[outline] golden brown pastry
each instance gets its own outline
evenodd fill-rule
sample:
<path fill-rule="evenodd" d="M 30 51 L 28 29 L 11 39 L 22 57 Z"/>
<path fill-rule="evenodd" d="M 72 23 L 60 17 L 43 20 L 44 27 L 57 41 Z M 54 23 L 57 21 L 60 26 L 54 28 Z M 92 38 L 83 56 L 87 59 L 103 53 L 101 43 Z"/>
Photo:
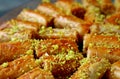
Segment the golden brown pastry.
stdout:
<path fill-rule="evenodd" d="M 66 52 L 62 52 L 58 53 L 55 55 L 51 55 L 46 53 L 41 57 L 40 57 L 39 61 L 40 59 L 40 63 L 41 67 L 45 69 L 46 70 L 48 70 L 52 72 L 52 74 L 56 77 L 54 78 L 66 77 L 70 76 L 73 72 L 75 72 L 80 65 L 80 61 L 83 57 L 81 53 L 77 53 L 71 50 L 70 49 L 68 53 Z"/>
<path fill-rule="evenodd" d="M 0 26 L 0 27 L 4 27 L 0 29 L 0 42 L 7 42 L 12 40 L 13 39 L 25 40 L 28 39 L 37 38 L 38 36 L 38 32 L 41 26 L 41 24 L 32 22 L 25 21 L 16 19 L 12 19 L 12 20 L 6 22 Z"/>
<path fill-rule="evenodd" d="M 84 37 L 84 39 L 83 44 L 84 42 L 83 46 L 83 50 L 86 51 L 89 46 L 103 47 L 108 48 L 119 49 L 120 47 L 120 45 L 119 36 L 109 35 L 102 35 L 90 34 L 86 34 Z"/>
<path fill-rule="evenodd" d="M 69 79 L 101 79 L 106 71 L 109 69 L 110 65 L 110 63 L 108 62 L 109 61 L 103 58 L 91 57 L 92 58 L 87 58 L 82 60 L 82 64 L 83 63 L 78 69 Z"/>
<path fill-rule="evenodd" d="M 93 24 L 90 28 L 90 33 L 92 34 L 96 34 L 109 35 L 114 35 L 115 36 L 120 34 L 120 33 L 119 29 L 120 31 L 119 25 L 115 25 L 108 23 L 104 24 Z"/>
<path fill-rule="evenodd" d="M 120 23 L 120 12 L 118 12 L 113 14 L 104 20 L 106 21 L 104 22 L 109 23 L 115 25 L 119 25 Z"/>
<path fill-rule="evenodd" d="M 20 30 L 15 28 L 17 28 L 15 25 L 15 27 L 8 29 L 10 28 L 6 29 L 5 29 L 1 31 L 0 32 L 0 43 L 5 42 L 13 41 L 20 40 L 25 40 L 30 39 L 37 38 L 37 35 L 34 31 L 26 29 Z"/>
<path fill-rule="evenodd" d="M 91 5 L 99 7 L 97 6 L 99 6 L 99 2 L 98 4 L 97 0 L 80 0 L 82 1 L 82 5 L 86 8 L 89 8 Z"/>
<path fill-rule="evenodd" d="M 8 25 L 6 26 L 11 27 L 16 26 L 21 29 L 27 29 L 34 30 L 36 33 L 42 25 L 38 23 L 26 21 L 17 19 L 13 19 L 7 22 Z"/>
<path fill-rule="evenodd" d="M 88 47 L 87 53 L 87 57 L 91 57 L 96 56 L 102 58 L 106 58 L 107 59 L 112 63 L 116 62 L 116 61 L 120 60 L 120 53 L 119 52 L 120 48 L 115 49 L 113 48 L 100 47 L 92 46 L 93 47 Z"/>
<path fill-rule="evenodd" d="M 81 53 L 79 53 L 78 47 L 76 43 L 74 43 L 76 42 L 68 39 L 48 39 L 46 40 L 35 41 L 36 45 L 35 44 L 36 48 L 35 46 L 36 50 L 35 49 L 36 53 L 36 54 L 39 59 L 40 63 L 40 67 L 45 68 L 43 69 L 51 71 L 54 76 L 58 78 L 59 77 L 65 76 L 63 77 L 69 76 L 75 71 L 80 64 L 79 62 L 83 57 Z"/>
<path fill-rule="evenodd" d="M 55 2 L 55 3 L 57 7 L 62 9 L 67 15 L 73 15 L 79 18 L 83 19 L 84 17 L 84 15 L 86 11 L 81 5 L 80 3 L 76 2 L 73 0 L 59 0 Z"/>
<path fill-rule="evenodd" d="M 22 11 L 21 12 L 17 17 L 17 19 L 19 19 L 32 22 L 36 22 L 41 24 L 45 26 L 51 26 L 52 24 L 52 22 L 53 18 L 44 14 L 41 13 L 37 11 L 26 9 L 25 9 Z"/>
<path fill-rule="evenodd" d="M 34 68 L 38 66 L 39 65 L 35 63 L 35 58 L 34 60 L 33 55 L 25 55 L 27 56 L 23 56 L 15 60 L 10 62 L 6 62 L 1 65 L 0 66 L 0 79 L 15 79 L 20 76 L 26 72 L 27 72 Z"/>
<path fill-rule="evenodd" d="M 31 41 L 18 42 L 20 41 L 17 42 L 13 41 L 15 42 L 10 42 L 0 43 L 0 64 L 2 64 L 4 62 L 8 62 L 20 57 L 27 54 L 26 52 L 29 50 L 32 51 L 33 48 L 32 45 Z M 33 53 L 31 52 L 30 52 L 31 54 Z"/>
<path fill-rule="evenodd" d="M 77 43 L 74 41 L 66 39 L 48 39 L 46 40 L 39 40 L 41 41 L 36 40 L 35 43 L 35 49 L 37 57 L 41 57 L 42 55 L 46 53 L 46 54 L 51 55 L 55 55 L 60 53 L 63 52 L 67 53 L 72 50 L 72 51 L 77 52 L 79 52 Z"/>
<path fill-rule="evenodd" d="M 101 12 L 100 8 L 92 5 L 93 6 L 89 6 L 86 11 L 84 18 L 84 20 L 91 24 L 91 25 L 95 23 L 102 23 L 105 17 L 105 15 L 101 13 Z"/>
<path fill-rule="evenodd" d="M 38 11 L 52 17 L 55 17 L 59 15 L 59 14 L 63 14 L 63 11 L 59 8 L 57 8 L 54 4 L 50 3 L 44 3 L 40 4 L 37 8 Z"/>
<path fill-rule="evenodd" d="M 116 0 L 114 5 L 111 0 L 82 0 L 83 4 L 82 5 L 75 0 L 58 0 L 53 3 L 48 0 L 40 0 L 44 3 L 39 4 L 35 9 L 24 9 L 19 13 L 17 17 L 8 21 L 3 23 L 0 27 L 0 79 L 57 79 L 112 79 L 119 78 L 119 63 L 111 65 L 109 64 L 120 60 L 120 41 L 119 14 L 119 0 Z M 111 71 L 110 69 L 111 66 Z M 113 72 L 112 70 L 113 67 Z"/>
<path fill-rule="evenodd" d="M 116 61 L 118 62 L 113 63 L 110 70 L 108 71 L 106 75 L 108 79 L 120 79 L 120 74 L 119 76 L 120 72 L 120 61 Z"/>
<path fill-rule="evenodd" d="M 42 27 L 39 31 L 39 37 L 43 39 L 64 39 L 62 38 L 72 40 L 78 42 L 79 41 L 78 38 L 79 40 L 79 35 L 77 31 L 70 29 L 63 29 L 57 28 L 47 27 L 49 28 Z"/>
<path fill-rule="evenodd" d="M 88 7 L 92 6 L 100 8 L 101 12 L 105 14 L 111 14 L 115 12 L 115 7 L 112 2 L 112 0 L 82 0 L 83 4 L 83 6 L 87 7 L 85 8 L 90 8 Z"/>
<path fill-rule="evenodd" d="M 115 12 L 115 7 L 112 2 L 112 0 L 98 0 L 99 6 L 100 4 L 101 12 L 103 12 L 105 14 L 111 14 Z"/>
<path fill-rule="evenodd" d="M 81 37 L 85 34 L 88 33 L 89 29 L 89 25 L 88 25 L 81 19 L 74 16 L 66 15 L 61 15 L 55 18 L 54 23 L 55 27 L 60 28 L 68 28 L 73 29 L 77 31 Z"/>
<path fill-rule="evenodd" d="M 51 72 L 49 71 L 44 70 L 38 67 L 35 68 L 24 74 L 17 78 L 18 79 L 54 79 L 54 78 Z"/>

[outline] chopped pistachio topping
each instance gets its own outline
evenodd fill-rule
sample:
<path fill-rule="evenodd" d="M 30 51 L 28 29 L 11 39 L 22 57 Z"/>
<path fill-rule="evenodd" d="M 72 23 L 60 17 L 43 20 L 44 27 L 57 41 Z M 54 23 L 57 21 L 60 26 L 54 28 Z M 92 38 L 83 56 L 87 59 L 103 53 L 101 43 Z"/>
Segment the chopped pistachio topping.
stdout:
<path fill-rule="evenodd" d="M 80 64 L 83 64 L 88 62 L 88 58 L 83 58 L 80 62 Z"/>
<path fill-rule="evenodd" d="M 39 46 L 40 41 L 38 40 L 33 40 L 32 42 L 32 46 L 35 47 L 36 50 Z"/>
<path fill-rule="evenodd" d="M 49 0 L 42 0 L 42 3 L 49 3 L 51 1 Z"/>
<path fill-rule="evenodd" d="M 2 68 L 3 66 L 4 68 L 8 66 L 8 62 L 6 62 L 2 64 Z"/>
<path fill-rule="evenodd" d="M 46 32 L 46 30 L 45 26 L 42 26 L 40 30 L 39 29 L 39 34 L 42 34 Z"/>
<path fill-rule="evenodd" d="M 16 21 L 12 19 L 12 20 L 8 22 L 14 25 L 18 24 L 17 23 Z"/>
<path fill-rule="evenodd" d="M 100 8 L 94 6 L 90 6 L 90 8 L 89 6 L 90 12 L 95 13 L 100 13 Z"/>
<path fill-rule="evenodd" d="M 28 55 L 32 55 L 33 54 L 33 50 L 29 49 L 31 50 L 29 50 L 25 53 Z"/>
<path fill-rule="evenodd" d="M 103 14 L 96 14 L 95 22 L 97 23 L 102 22 L 105 17 Z"/>
<path fill-rule="evenodd" d="M 48 61 L 46 62 L 49 62 L 49 65 L 45 65 L 44 68 L 46 70 L 52 71 L 53 67 L 52 69 L 52 64 L 55 62 Z"/>
<path fill-rule="evenodd" d="M 100 8 L 96 7 L 94 7 L 94 11 L 99 13 L 100 12 Z"/>
<path fill-rule="evenodd" d="M 116 18 L 115 21 L 116 23 L 120 24 L 120 19 L 118 18 Z"/>
<path fill-rule="evenodd" d="M 13 34 L 19 31 L 20 30 L 19 27 L 15 26 L 12 26 L 11 30 L 10 28 L 10 33 Z"/>
<path fill-rule="evenodd" d="M 41 60 L 40 59 L 36 59 L 35 62 L 38 66 L 41 62 Z"/>
<path fill-rule="evenodd" d="M 69 50 L 67 55 L 66 56 L 66 60 L 71 60 L 69 59 L 75 58 L 75 52 L 73 50 Z"/>
<path fill-rule="evenodd" d="M 70 15 L 71 14 L 70 10 L 67 10 L 66 13 L 66 15 Z"/>
<path fill-rule="evenodd" d="M 98 3 L 101 4 L 103 3 L 103 0 L 97 0 Z"/>
<path fill-rule="evenodd" d="M 61 36 L 65 35 L 64 34 L 64 33 L 60 31 L 60 32 L 57 33 Z"/>
<path fill-rule="evenodd" d="M 81 79 L 90 79 L 88 78 L 93 79 L 98 79 L 101 75 L 105 73 L 106 71 L 110 66 L 110 62 L 106 59 L 104 58 L 92 57 L 90 58 L 85 58 L 82 60 L 81 61 L 82 64 L 81 65 L 79 69 L 78 70 L 77 74 L 79 74 L 77 77 Z"/>
<path fill-rule="evenodd" d="M 15 37 L 11 38 L 11 41 L 17 41 L 19 39 L 17 38 L 13 38 Z"/>
<path fill-rule="evenodd" d="M 49 27 L 48 29 L 50 33 L 53 33 L 53 31 L 52 27 Z"/>
<path fill-rule="evenodd" d="M 58 54 L 54 57 L 57 57 L 55 58 L 61 60 L 65 60 L 65 54 L 61 53 L 59 54 Z"/>
<path fill-rule="evenodd" d="M 57 45 L 52 45 L 53 49 L 56 50 L 60 47 Z"/>
<path fill-rule="evenodd" d="M 47 46 L 45 45 L 41 45 L 42 49 L 47 49 Z"/>
<path fill-rule="evenodd" d="M 42 26 L 41 29 L 45 29 L 45 26 Z"/>

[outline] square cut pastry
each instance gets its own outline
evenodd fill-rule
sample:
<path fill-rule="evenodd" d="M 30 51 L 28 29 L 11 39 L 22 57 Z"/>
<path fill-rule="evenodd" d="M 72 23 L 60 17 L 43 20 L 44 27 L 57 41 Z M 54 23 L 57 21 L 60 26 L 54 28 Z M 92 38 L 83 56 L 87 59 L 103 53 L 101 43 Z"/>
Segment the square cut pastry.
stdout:
<path fill-rule="evenodd" d="M 4 62 L 4 63 L 0 65 L 0 79 L 15 79 L 25 73 L 29 71 L 38 66 L 38 65 L 39 64 L 35 63 L 35 59 L 34 59 L 33 55 L 25 55 L 27 56 L 23 56 L 13 61 L 9 62 Z"/>
<path fill-rule="evenodd" d="M 43 70 L 51 71 L 55 78 L 58 79 L 64 77 L 68 78 L 66 77 L 68 77 L 75 72 L 80 65 L 80 61 L 83 57 L 81 53 L 76 53 L 73 51 L 69 51 L 68 53 L 64 52 L 59 53 L 55 55 L 51 55 L 47 54 L 47 53 L 40 57 L 39 59 L 41 68 L 45 69 Z"/>
<path fill-rule="evenodd" d="M 33 41 L 35 42 L 34 45 L 35 43 L 35 48 L 36 54 L 38 58 L 42 56 L 43 54 L 47 53 L 49 55 L 55 55 L 59 53 L 63 52 L 67 53 L 72 50 L 72 51 L 77 52 L 79 52 L 77 43 L 74 41 L 67 39 L 49 39 L 45 40 L 39 40 L 41 41 L 37 40 Z"/>
<path fill-rule="evenodd" d="M 32 30 L 24 29 L 21 30 L 19 29 L 15 26 L 11 28 L 7 28 L 1 31 L 0 32 L 0 43 L 5 42 L 13 41 L 20 40 L 25 40 L 30 39 L 37 38 L 37 34 Z"/>
<path fill-rule="evenodd" d="M 95 47 L 93 46 L 100 47 L 104 47 L 108 48 L 119 49 L 120 47 L 120 43 L 119 36 L 107 35 L 101 35 L 91 34 L 87 34 L 84 36 L 83 47 L 83 51 L 86 51 L 88 47 Z"/>
<path fill-rule="evenodd" d="M 90 28 L 90 33 L 93 34 L 99 34 L 104 35 L 117 36 L 120 34 L 120 29 L 119 25 L 115 25 L 108 22 L 109 23 L 101 24 L 93 24 Z"/>
<path fill-rule="evenodd" d="M 34 10 L 24 9 L 24 11 L 23 9 L 17 17 L 17 19 L 19 19 L 32 22 L 40 23 L 41 25 L 48 26 L 52 26 L 53 24 L 53 18 L 44 14 Z"/>
<path fill-rule="evenodd" d="M 114 13 L 110 16 L 105 19 L 105 23 L 110 23 L 112 25 L 119 25 L 120 23 L 120 12 L 115 12 L 117 13 Z"/>
<path fill-rule="evenodd" d="M 87 8 L 91 7 L 89 6 L 94 6 L 100 8 L 101 12 L 105 14 L 111 14 L 115 12 L 115 7 L 113 3 L 112 4 L 112 0 L 82 0 L 83 4 L 83 6 L 85 6 Z"/>
<path fill-rule="evenodd" d="M 70 29 L 65 29 L 57 28 L 47 27 L 49 28 L 42 27 L 39 31 L 39 38 L 42 39 L 67 39 L 72 40 L 78 43 L 80 38 L 78 32 L 74 30 Z"/>
<path fill-rule="evenodd" d="M 81 61 L 82 64 L 78 69 L 69 79 L 101 79 L 107 70 L 110 69 L 110 64 L 108 60 L 104 58 L 92 57 L 88 58 L 86 58 Z"/>
<path fill-rule="evenodd" d="M 35 44 L 36 47 L 35 48 L 36 54 L 39 59 L 38 59 L 40 62 L 40 67 L 46 69 L 44 70 L 48 70 L 51 71 L 54 76 L 58 78 L 58 77 L 67 76 L 68 76 L 74 72 L 80 64 L 79 62 L 83 57 L 81 53 L 79 52 L 77 44 L 73 41 L 68 39 L 46 39 L 48 40 L 43 40 L 37 41 L 36 39 Z"/>
<path fill-rule="evenodd" d="M 27 72 L 16 79 L 54 79 L 54 78 L 51 72 L 49 71 L 44 70 L 38 67 L 37 67 L 33 69 L 28 72 Z"/>
<path fill-rule="evenodd" d="M 1 27 L 0 30 L 0 42 L 4 42 L 11 41 L 13 39 L 23 40 L 35 38 L 38 38 L 38 33 L 39 29 L 43 26 L 41 24 L 27 21 L 20 20 L 16 19 L 13 19 L 4 23 L 0 26 Z"/>
<path fill-rule="evenodd" d="M 23 29 L 29 29 L 34 31 L 37 32 L 42 25 L 38 23 L 31 22 L 18 19 L 11 19 L 11 20 L 6 22 L 1 25 L 0 26 L 0 30 L 3 30 L 7 28 L 11 28 L 15 26 L 16 26 L 16 30 L 17 28 L 22 30 Z"/>
<path fill-rule="evenodd" d="M 12 61 L 20 57 L 30 53 L 31 55 L 33 53 L 33 49 L 32 42 L 29 40 L 21 42 L 20 41 L 16 41 L 10 42 L 0 43 L 0 64 L 4 63 L 2 62 L 7 62 Z"/>
<path fill-rule="evenodd" d="M 39 5 L 37 5 L 39 6 L 35 9 L 42 13 L 46 15 L 50 16 L 54 18 L 58 16 L 60 14 L 64 14 L 64 12 L 59 8 L 54 5 L 55 4 L 49 3 L 43 3 Z"/>
<path fill-rule="evenodd" d="M 84 41 L 83 50 L 87 55 L 87 57 L 98 56 L 98 57 L 102 57 L 106 58 L 112 63 L 119 60 L 120 58 L 120 52 L 119 54 L 120 46 L 120 42 L 119 37 L 115 36 L 109 36 L 101 35 L 97 35 L 87 34 L 86 36 L 85 34 Z"/>
<path fill-rule="evenodd" d="M 87 53 L 87 57 L 98 56 L 96 57 L 105 58 L 107 59 L 111 62 L 109 63 L 113 63 L 119 60 L 120 60 L 120 52 L 119 54 L 120 50 L 119 52 L 120 48 L 115 49 L 113 48 L 99 47 L 94 46 L 92 47 L 88 47 Z"/>
<path fill-rule="evenodd" d="M 88 24 L 81 19 L 74 16 L 68 15 L 61 15 L 57 16 L 54 20 L 54 24 L 56 28 L 67 28 L 75 30 L 79 33 L 80 37 L 81 37 L 85 34 L 89 32 L 89 24 Z"/>
<path fill-rule="evenodd" d="M 65 13 L 65 14 L 69 15 L 73 15 L 79 18 L 83 19 L 84 17 L 84 15 L 86 11 L 80 3 L 76 2 L 74 1 L 76 0 L 59 0 L 55 2 L 55 4 L 57 7 L 62 9 Z"/>
<path fill-rule="evenodd" d="M 118 61 L 116 62 L 111 65 L 111 69 L 106 73 L 106 78 L 111 79 L 120 79 L 120 61 Z"/>

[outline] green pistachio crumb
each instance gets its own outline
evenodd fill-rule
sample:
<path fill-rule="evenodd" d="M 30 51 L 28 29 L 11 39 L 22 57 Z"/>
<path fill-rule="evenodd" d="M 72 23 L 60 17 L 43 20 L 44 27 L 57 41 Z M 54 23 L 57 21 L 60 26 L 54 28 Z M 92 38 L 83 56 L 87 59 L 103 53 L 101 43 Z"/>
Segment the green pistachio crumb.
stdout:
<path fill-rule="evenodd" d="M 49 31 L 52 35 L 53 31 L 52 27 L 49 27 Z"/>
<path fill-rule="evenodd" d="M 41 45 L 42 49 L 47 49 L 47 46 L 45 45 Z"/>
<path fill-rule="evenodd" d="M 105 17 L 103 14 L 98 14 L 100 13 L 96 14 L 96 17 L 95 22 L 97 22 L 98 23 L 103 21 Z"/>
<path fill-rule="evenodd" d="M 40 59 L 36 59 L 35 62 L 38 66 L 41 62 L 41 60 Z"/>
<path fill-rule="evenodd" d="M 4 66 L 4 68 L 8 66 L 8 62 L 4 62 L 2 65 L 3 68 Z"/>
<path fill-rule="evenodd" d="M 73 50 L 69 50 L 67 56 L 66 54 L 66 59 L 69 60 L 76 57 L 75 56 L 75 55 Z"/>
<path fill-rule="evenodd" d="M 41 34 L 45 33 L 46 29 L 45 30 L 45 26 L 42 26 L 40 30 L 39 29 L 39 34 Z"/>
<path fill-rule="evenodd" d="M 29 50 L 25 53 L 28 55 L 32 55 L 33 54 L 33 50 L 29 49 L 31 50 Z"/>
<path fill-rule="evenodd" d="M 57 45 L 52 45 L 53 49 L 56 50 L 60 47 Z"/>

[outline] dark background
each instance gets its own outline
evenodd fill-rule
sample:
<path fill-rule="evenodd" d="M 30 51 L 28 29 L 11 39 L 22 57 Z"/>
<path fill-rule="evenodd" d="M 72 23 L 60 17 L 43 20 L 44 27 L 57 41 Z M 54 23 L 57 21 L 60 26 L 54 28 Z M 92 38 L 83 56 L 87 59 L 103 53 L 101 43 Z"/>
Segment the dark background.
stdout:
<path fill-rule="evenodd" d="M 26 4 L 30 3 L 30 5 L 27 6 L 34 6 L 35 7 L 35 5 L 33 5 L 38 3 L 34 3 L 35 2 L 37 1 L 37 2 L 41 2 L 42 0 L 0 0 L 0 17 L 2 17 L 3 15 L 9 14 L 10 15 L 9 12 L 13 11 L 13 12 L 20 12 L 22 9 L 23 8 L 26 7 Z M 51 0 L 51 2 L 57 1 L 56 0 Z M 14 11 L 14 9 L 19 9 L 17 11 Z M 81 0 L 76 0 L 76 1 L 81 1 Z M 29 2 L 32 2 L 33 1 L 33 4 Z M 19 8 L 19 6 L 22 6 L 22 7 Z M 11 13 L 14 14 L 14 13 Z M 17 13 L 16 13 L 17 16 Z M 24 7 L 23 6 L 24 5 Z M 114 1 L 114 0 L 113 0 Z M 30 7 L 31 8 L 31 7 Z M 12 16 L 13 16 L 13 15 Z"/>
<path fill-rule="evenodd" d="M 42 0 L 0 0 L 0 25 L 6 21 L 7 21 L 13 18 L 17 18 L 16 17 L 24 8 L 28 8 L 33 9 L 37 7 L 39 3 L 40 5 L 41 1 Z M 53 1 L 55 0 L 51 0 Z"/>
<path fill-rule="evenodd" d="M 37 0 L 0 0 L 0 17 L 13 10 L 18 7 L 22 5 L 26 5 L 24 4 L 31 2 L 32 1 L 36 2 L 34 1 L 39 1 Z M 55 0 L 51 0 L 51 2 L 57 1 Z M 43 0 L 38 0 L 41 2 Z M 76 0 L 79 1 L 81 0 Z"/>
<path fill-rule="evenodd" d="M 32 0 L 0 0 L 0 16 L 4 15 L 5 14 L 10 11 L 16 7 L 17 7 L 30 1 Z"/>

